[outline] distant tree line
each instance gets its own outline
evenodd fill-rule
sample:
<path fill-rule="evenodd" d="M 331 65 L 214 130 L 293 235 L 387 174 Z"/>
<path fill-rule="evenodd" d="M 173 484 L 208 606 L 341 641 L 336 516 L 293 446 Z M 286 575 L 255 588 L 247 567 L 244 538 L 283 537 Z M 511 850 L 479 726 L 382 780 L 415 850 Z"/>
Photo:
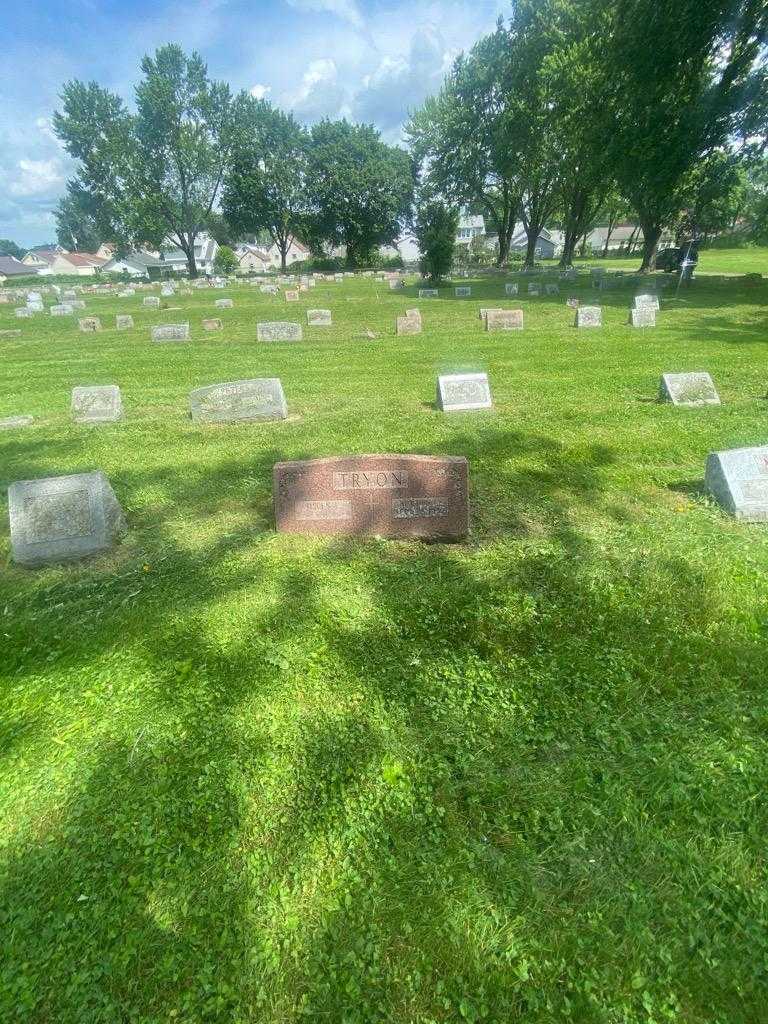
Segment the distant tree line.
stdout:
<path fill-rule="evenodd" d="M 318 256 L 343 245 L 350 266 L 368 264 L 381 245 L 393 244 L 408 224 L 428 249 L 425 271 L 444 274 L 448 241 L 461 205 L 483 215 L 498 238 L 497 263 L 508 260 L 514 227 L 522 221 L 527 237 L 526 264 L 533 264 L 538 237 L 545 226 L 561 226 L 565 238 L 561 263 L 569 264 L 589 231 L 600 221 L 615 224 L 620 216 L 633 216 L 643 230 L 643 269 L 652 268 L 663 229 L 707 235 L 752 220 L 754 234 L 764 237 L 768 190 L 766 155 L 768 6 L 761 0 L 689 0 L 517 0 L 512 16 L 455 61 L 440 91 L 410 117 L 406 136 L 411 151 L 384 143 L 374 126 L 327 120 L 308 128 L 266 101 L 211 80 L 201 57 L 169 44 L 143 60 L 133 113 L 120 97 L 95 83 L 67 82 L 53 125 L 79 168 L 58 208 L 59 241 L 68 248 L 87 249 L 108 238 L 122 247 L 177 243 L 186 255 L 190 274 L 196 275 L 195 240 L 205 230 L 226 243 L 248 235 L 272 240 L 284 258 L 292 237 L 299 237 Z"/>

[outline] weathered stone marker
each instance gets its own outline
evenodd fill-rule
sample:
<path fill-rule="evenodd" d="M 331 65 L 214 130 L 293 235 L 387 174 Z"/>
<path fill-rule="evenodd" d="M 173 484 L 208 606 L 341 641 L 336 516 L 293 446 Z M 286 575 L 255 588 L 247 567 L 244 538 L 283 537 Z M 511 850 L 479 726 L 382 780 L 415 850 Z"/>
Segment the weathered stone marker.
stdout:
<path fill-rule="evenodd" d="M 46 479 L 18 481 L 11 484 L 8 491 L 12 553 L 16 562 L 27 567 L 78 559 L 107 550 L 113 546 L 117 537 L 125 528 L 125 521 L 118 501 L 105 475 L 101 471 Z"/>
<path fill-rule="evenodd" d="M 690 373 L 667 373 L 662 376 L 660 386 L 660 400 L 683 406 L 720 405 L 720 399 L 710 374 L 705 372 L 694 372 Z"/>
<path fill-rule="evenodd" d="M 508 296 L 514 296 L 518 295 L 519 291 L 519 284 L 516 282 L 512 283 L 505 283 L 505 294 Z"/>
<path fill-rule="evenodd" d="M 74 314 L 74 307 L 68 303 L 60 303 L 62 304 L 52 305 L 49 309 L 50 316 L 69 316 Z"/>
<path fill-rule="evenodd" d="M 299 323 L 281 322 L 265 322 L 257 324 L 257 340 L 266 342 L 277 341 L 301 341 L 303 337 L 302 327 Z"/>
<path fill-rule="evenodd" d="M 223 329 L 223 324 L 221 319 L 218 318 L 202 319 L 202 326 L 205 331 L 215 331 Z"/>
<path fill-rule="evenodd" d="M 419 298 L 439 298 L 439 290 L 430 288 L 422 288 L 424 289 L 419 289 L 418 294 Z"/>
<path fill-rule="evenodd" d="M 29 308 L 25 306 L 23 307 L 17 307 L 15 310 L 15 316 L 18 318 L 31 318 L 33 315 L 33 310 L 29 309 Z"/>
<path fill-rule="evenodd" d="M 541 284 L 534 282 L 530 282 L 528 285 L 528 294 L 534 296 L 541 296 Z"/>
<path fill-rule="evenodd" d="M 185 323 L 158 325 L 152 327 L 151 336 L 153 342 L 180 341 L 190 341 L 190 324 L 187 322 Z"/>
<path fill-rule="evenodd" d="M 286 290 L 284 294 L 286 302 L 299 302 L 299 291 L 295 290 Z"/>
<path fill-rule="evenodd" d="M 30 415 L 18 415 L 0 419 L 0 430 L 18 429 L 30 425 L 34 422 L 34 418 Z"/>
<path fill-rule="evenodd" d="M 486 373 L 469 373 L 465 374 L 445 375 L 438 376 L 437 391 L 437 405 L 443 412 L 456 411 L 466 411 L 492 408 L 492 400 L 488 378 Z"/>
<path fill-rule="evenodd" d="M 555 283 L 547 283 L 545 286 L 545 291 L 546 295 L 559 295 L 560 293 L 559 285 Z"/>
<path fill-rule="evenodd" d="M 116 386 L 94 386 L 90 387 L 73 387 L 71 401 L 71 411 L 74 422 L 86 424 L 99 424 L 119 421 L 122 417 L 123 412 L 120 388 Z"/>
<path fill-rule="evenodd" d="M 455 288 L 455 297 L 460 298 L 467 297 L 471 297 L 472 291 L 471 286 L 460 286 Z"/>
<path fill-rule="evenodd" d="M 281 463 L 276 464 L 273 470 L 275 518 L 278 531 L 291 533 L 377 535 L 392 538 L 420 538 L 459 540 L 468 534 L 468 464 L 466 458 L 408 455 L 363 455 Z"/>
<path fill-rule="evenodd" d="M 412 317 L 407 315 L 402 317 L 397 317 L 396 322 L 396 330 L 397 336 L 416 335 L 422 333 L 422 322 L 421 317 Z"/>
<path fill-rule="evenodd" d="M 69 300 L 68 304 L 72 306 L 73 309 L 85 309 L 86 305 L 85 301 L 81 300 L 73 299 L 74 300 Z"/>
<path fill-rule="evenodd" d="M 735 449 L 712 453 L 708 456 L 705 474 L 705 487 L 715 500 L 737 519 L 754 522 L 768 522 L 768 446 Z"/>
<path fill-rule="evenodd" d="M 656 310 L 652 307 L 641 306 L 630 309 L 630 323 L 635 328 L 656 327 Z"/>
<path fill-rule="evenodd" d="M 517 310 L 489 309 L 486 313 L 485 321 L 486 325 L 486 330 L 490 332 L 514 330 L 523 330 L 523 310 Z"/>
<path fill-rule="evenodd" d="M 78 320 L 79 327 L 80 331 L 87 332 L 97 332 L 101 330 L 101 320 L 97 317 L 85 317 Z"/>
<path fill-rule="evenodd" d="M 660 308 L 659 298 L 656 294 L 648 293 L 642 293 L 635 296 L 634 301 L 634 307 L 637 309 L 650 309 L 658 312 Z"/>
<path fill-rule="evenodd" d="M 287 415 L 287 406 L 281 383 L 278 378 L 266 378 L 217 384 L 193 390 L 190 395 L 190 407 L 192 420 L 200 422 L 221 423 L 285 419 Z"/>
<path fill-rule="evenodd" d="M 277 294 L 279 289 L 276 285 L 270 284 L 265 284 L 260 286 L 260 292 L 263 294 L 269 294 L 273 295 Z"/>
<path fill-rule="evenodd" d="M 231 308 L 235 305 L 231 298 L 223 298 L 215 300 L 215 308 Z"/>
<path fill-rule="evenodd" d="M 116 329 L 120 330 L 131 329 L 134 327 L 134 323 L 132 315 L 122 314 L 118 314 L 116 317 Z"/>
<path fill-rule="evenodd" d="M 310 326 L 332 326 L 332 314 L 331 310 L 323 309 L 311 309 L 307 311 L 307 321 Z"/>
<path fill-rule="evenodd" d="M 601 307 L 591 306 L 580 306 L 576 311 L 576 317 L 575 324 L 577 328 L 598 327 L 602 327 L 602 311 Z"/>
<path fill-rule="evenodd" d="M 159 308 L 160 306 L 160 298 L 156 296 L 145 296 L 142 303 L 144 307 Z"/>

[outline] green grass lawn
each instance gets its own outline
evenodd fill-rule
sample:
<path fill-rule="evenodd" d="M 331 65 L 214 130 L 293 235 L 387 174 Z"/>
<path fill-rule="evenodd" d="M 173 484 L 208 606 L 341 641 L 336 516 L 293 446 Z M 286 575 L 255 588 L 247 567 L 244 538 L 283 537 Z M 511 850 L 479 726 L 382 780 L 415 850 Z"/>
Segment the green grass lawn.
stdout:
<path fill-rule="evenodd" d="M 768 1019 L 768 894 L 765 847 L 768 830 L 768 529 L 730 520 L 702 491 L 707 452 L 768 441 L 768 287 L 700 280 L 677 300 L 666 297 L 655 331 L 626 326 L 631 291 L 581 292 L 603 303 L 605 328 L 576 332 L 564 298 L 504 299 L 500 279 L 473 283 L 472 299 L 420 300 L 365 280 L 319 286 L 293 306 L 244 286 L 164 301 L 182 310 L 143 310 L 140 299 L 89 298 L 88 308 L 109 330 L 85 336 L 71 319 L 15 320 L 12 306 L 1 306 L 0 334 L 0 416 L 31 412 L 35 426 L 0 434 L 0 492 L 15 480 L 103 469 L 125 509 L 131 530 L 113 555 L 79 565 L 25 571 L 11 563 L 7 513 L 0 531 L 0 1021 L 66 1024 L 542 1022 L 751 1024 Z M 462 454 L 471 462 L 471 541 L 455 546 L 278 535 L 273 531 L 271 469 L 277 460 L 366 452 Z M 187 393 L 200 385 L 259 376 L 282 378 L 290 420 L 258 425 L 194 427 L 188 416 Z M 487 369 L 496 406 L 492 412 L 443 415 L 432 406 L 438 372 Z M 86 429 L 69 420 L 70 389 L 87 384 L 120 384 L 127 413 L 122 424 Z M 710 370 L 723 406 L 684 410 L 655 403 L 662 371 Z M 305 328 L 302 344 L 256 344 L 257 319 L 300 319 L 317 306 L 333 309 L 333 328 Z M 486 304 L 525 309 L 525 332 L 485 335 L 477 309 Z M 186 319 L 192 323 L 193 344 L 151 344 L 150 325 Z M 424 335 L 395 338 L 394 317 L 415 304 L 423 309 Z M 134 331 L 111 330 L 117 311 L 134 314 Z M 201 318 L 221 315 L 225 332 L 203 334 Z M 213 310 L 222 294 L 235 298 L 233 310 Z"/>
<path fill-rule="evenodd" d="M 761 273 L 768 276 L 768 247 L 759 247 L 755 246 L 735 249 L 703 249 L 700 253 L 700 257 L 696 272 L 700 275 L 715 274 L 740 275 L 750 273 Z M 637 269 L 641 263 L 640 254 L 630 258 L 610 259 L 578 259 L 574 261 L 577 266 L 602 266 L 607 268 L 629 272 Z M 542 261 L 545 265 L 549 264 L 556 265 L 558 261 Z"/>

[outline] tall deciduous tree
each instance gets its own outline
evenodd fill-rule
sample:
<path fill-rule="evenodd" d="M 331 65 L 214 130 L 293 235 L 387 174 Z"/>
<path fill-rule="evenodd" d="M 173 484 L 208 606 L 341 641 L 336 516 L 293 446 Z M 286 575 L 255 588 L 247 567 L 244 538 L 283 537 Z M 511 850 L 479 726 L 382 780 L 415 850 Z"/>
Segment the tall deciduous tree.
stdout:
<path fill-rule="evenodd" d="M 87 190 L 76 178 L 68 182 L 66 195 L 60 200 L 55 214 L 57 223 L 57 242 L 69 251 L 94 252 L 103 241 L 109 240 L 109 231 L 110 217 L 101 200 L 93 193 Z"/>
<path fill-rule="evenodd" d="M 231 155 L 245 96 L 233 99 L 227 84 L 210 81 L 206 65 L 196 52 L 188 58 L 177 45 L 168 45 L 142 60 L 143 77 L 136 90 L 136 114 L 129 112 L 120 97 L 92 82 L 71 81 L 63 88 L 63 110 L 54 115 L 54 129 L 71 155 L 80 161 L 79 180 L 83 189 L 102 200 L 110 211 L 112 236 L 123 242 L 161 244 L 167 238 L 178 244 L 186 256 L 190 275 L 196 277 L 195 242 L 214 208 Z"/>
<path fill-rule="evenodd" d="M 257 233 L 266 231 L 280 252 L 282 269 L 286 269 L 287 253 L 294 238 L 305 233 L 309 210 L 307 170 L 309 137 L 305 129 L 296 122 L 291 114 L 285 114 L 264 101 L 249 99 L 244 124 L 234 151 L 232 165 L 227 175 L 222 198 L 222 208 L 229 224 L 239 233 Z"/>
<path fill-rule="evenodd" d="M 21 260 L 25 254 L 25 251 L 10 239 L 0 239 L 0 255 L 13 257 L 19 260 Z"/>
<path fill-rule="evenodd" d="M 458 208 L 449 206 L 439 200 L 425 198 L 418 203 L 414 223 L 414 233 L 421 253 L 420 264 L 421 272 L 434 282 L 438 281 L 447 276 L 451 269 L 459 217 Z"/>
<path fill-rule="evenodd" d="M 316 249 L 326 245 L 346 247 L 348 263 L 352 266 L 363 266 L 381 245 L 394 244 L 411 215 L 415 178 L 414 168 L 409 154 L 399 147 L 387 145 L 381 140 L 379 132 L 371 125 L 324 120 L 312 127 L 309 149 L 307 179 L 313 211 L 308 223 L 310 244 Z"/>
<path fill-rule="evenodd" d="M 644 236 L 642 270 L 653 269 L 658 242 L 664 226 L 671 224 L 683 207 L 693 174 L 700 161 L 723 144 L 737 124 L 768 30 L 768 10 L 762 0 L 682 0 L 670 5 L 655 0 L 601 0 L 612 24 L 605 58 L 612 71 L 612 88 L 605 104 L 612 131 L 605 136 L 618 186 L 638 213 Z"/>

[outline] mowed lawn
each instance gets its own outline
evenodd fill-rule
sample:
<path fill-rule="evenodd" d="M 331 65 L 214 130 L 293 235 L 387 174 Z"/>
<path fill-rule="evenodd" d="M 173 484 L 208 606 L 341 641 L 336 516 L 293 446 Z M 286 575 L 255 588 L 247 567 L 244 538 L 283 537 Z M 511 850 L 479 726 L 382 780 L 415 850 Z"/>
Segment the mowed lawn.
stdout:
<path fill-rule="evenodd" d="M 768 247 L 751 246 L 742 248 L 728 249 L 704 249 L 700 251 L 697 271 L 698 275 L 740 275 L 750 273 L 760 273 L 768 277 Z M 595 258 L 574 260 L 577 266 L 601 266 L 611 269 L 624 271 L 628 273 L 638 269 L 642 259 L 639 253 L 630 258 L 609 259 Z M 544 265 L 556 265 L 558 261 L 543 261 Z"/>
<path fill-rule="evenodd" d="M 87 313 L 102 317 L 102 334 L 80 334 L 74 319 L 15 320 L 12 305 L 0 307 L 0 350 L 0 416 L 33 413 L 33 427 L 0 433 L 0 680 L 0 1020 L 55 1024 L 524 1022 L 755 1024 L 768 1016 L 768 807 L 768 527 L 731 521 L 702 491 L 707 452 L 768 442 L 768 285 L 698 281 L 677 300 L 665 294 L 658 328 L 641 332 L 625 325 L 633 291 L 562 286 L 560 297 L 507 299 L 500 279 L 472 281 L 472 299 L 421 300 L 366 280 L 320 285 L 291 305 L 245 286 L 172 298 L 157 312 L 132 299 L 89 297 Z M 277 460 L 366 452 L 462 454 L 470 461 L 472 535 L 463 546 L 277 535 L 273 528 L 271 472 Z M 131 530 L 113 555 L 75 566 L 23 570 L 11 563 L 5 490 L 13 480 L 104 469 L 125 510 Z M 193 426 L 187 394 L 200 385 L 261 376 L 281 377 L 291 416 L 285 423 Z M 433 405 L 438 372 L 487 369 L 496 406 L 492 412 L 443 415 Z M 123 423 L 89 429 L 69 422 L 71 387 L 118 383 L 127 409 Z M 723 406 L 684 410 L 655 402 L 662 371 L 708 370 Z M 525 331 L 486 335 L 477 316 L 480 305 L 525 309 Z M 305 324 L 302 344 L 257 344 L 258 319 L 298 319 Z M 575 331 L 567 293 L 603 304 L 605 328 Z M 151 344 L 150 325 L 189 319 L 192 344 Z M 394 316 L 418 304 L 425 320 L 422 336 L 395 338 Z M 334 327 L 306 328 L 307 307 L 331 307 Z M 219 314 L 226 330 L 206 335 L 200 320 Z M 117 312 L 133 313 L 135 330 L 113 330 Z M 233 310 L 213 310 L 220 296 L 235 298 Z"/>

